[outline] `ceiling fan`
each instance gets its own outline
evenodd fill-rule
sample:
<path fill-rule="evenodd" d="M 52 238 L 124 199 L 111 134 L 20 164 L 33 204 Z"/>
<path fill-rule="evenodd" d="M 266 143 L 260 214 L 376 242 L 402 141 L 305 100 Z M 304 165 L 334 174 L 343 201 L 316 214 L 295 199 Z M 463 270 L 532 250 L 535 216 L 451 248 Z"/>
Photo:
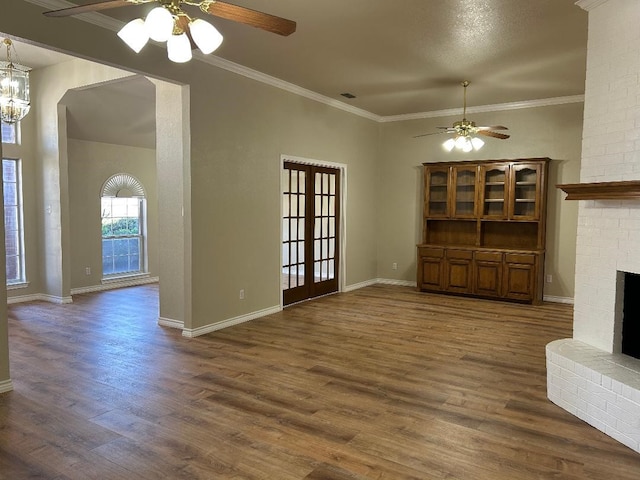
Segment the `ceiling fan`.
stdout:
<path fill-rule="evenodd" d="M 294 33 L 296 29 L 296 22 L 287 19 L 218 0 L 103 0 L 97 2 L 44 12 L 46 17 L 62 17 L 128 6 L 152 3 L 159 4 L 149 14 L 145 20 L 136 19 L 128 23 L 118 34 L 137 54 L 150 38 L 157 41 L 166 41 L 170 59 L 177 62 L 188 61 L 191 57 L 191 49 L 198 47 L 206 54 L 215 50 L 222 43 L 222 35 L 209 23 L 200 19 L 192 19 L 183 8 L 197 8 L 203 13 L 234 21 L 284 36 Z"/>
<path fill-rule="evenodd" d="M 442 144 L 447 151 L 451 151 L 454 147 L 467 152 L 480 149 L 484 144 L 483 140 L 473 135 L 481 135 L 501 139 L 506 139 L 510 137 L 509 135 L 493 131 L 494 130 L 508 130 L 507 127 L 498 125 L 494 126 L 477 126 L 475 122 L 470 121 L 466 119 L 466 92 L 470 82 L 466 80 L 460 83 L 464 87 L 463 102 L 463 120 L 454 122 L 452 127 L 436 127 L 445 131 L 439 132 L 422 134 L 414 137 L 415 138 L 431 135 L 446 133 L 456 135 L 449 139 Z"/>

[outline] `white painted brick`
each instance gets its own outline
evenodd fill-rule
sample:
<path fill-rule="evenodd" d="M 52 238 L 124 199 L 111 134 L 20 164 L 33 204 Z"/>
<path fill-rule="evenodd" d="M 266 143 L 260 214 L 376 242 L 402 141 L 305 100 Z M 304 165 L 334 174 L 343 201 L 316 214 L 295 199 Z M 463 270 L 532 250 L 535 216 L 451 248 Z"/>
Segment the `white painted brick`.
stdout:
<path fill-rule="evenodd" d="M 617 406 L 613 403 L 608 403 L 607 406 L 606 411 L 609 415 L 613 416 L 616 420 L 616 425 L 620 425 L 623 424 L 627 426 L 630 431 L 634 431 L 633 425 L 637 423 L 638 418 L 631 413 Z M 640 431 L 637 432 L 640 434 Z"/>
<path fill-rule="evenodd" d="M 592 404 L 588 404 L 587 413 L 589 415 L 609 426 L 616 425 L 616 419 L 605 411 L 596 407 Z"/>
<path fill-rule="evenodd" d="M 637 451 L 639 447 L 638 443 L 627 436 L 623 434 L 614 428 L 610 427 L 605 430 L 605 433 L 628 447 Z"/>
<path fill-rule="evenodd" d="M 582 411 L 576 412 L 576 416 L 597 429 L 605 433 L 607 426 L 606 424 Z"/>
<path fill-rule="evenodd" d="M 586 387 L 587 381 L 585 377 L 569 371 L 567 370 L 561 370 L 561 377 L 567 384 L 567 389 L 577 394 L 577 388 L 579 387 L 585 389 Z"/>
<path fill-rule="evenodd" d="M 600 408 L 606 412 L 606 403 L 616 403 L 617 397 L 615 393 L 599 385 L 589 382 L 586 390 L 588 394 L 589 398 L 589 402 L 600 405 Z"/>

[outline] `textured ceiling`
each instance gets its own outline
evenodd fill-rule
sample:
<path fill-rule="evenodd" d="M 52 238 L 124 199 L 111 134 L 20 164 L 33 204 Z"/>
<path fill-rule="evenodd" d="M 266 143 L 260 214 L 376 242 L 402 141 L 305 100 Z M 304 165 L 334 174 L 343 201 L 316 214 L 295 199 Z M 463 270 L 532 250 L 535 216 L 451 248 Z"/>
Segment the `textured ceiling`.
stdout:
<path fill-rule="evenodd" d="M 297 21 L 297 31 L 288 38 L 191 10 L 193 16 L 206 17 L 224 34 L 224 42 L 214 55 L 381 117 L 398 116 L 453 109 L 462 107 L 462 80 L 470 80 L 468 107 L 583 95 L 586 64 L 587 12 L 574 4 L 576 0 L 395 0 L 232 0 L 237 4 Z M 106 10 L 101 13 L 123 22 L 145 15 L 154 3 Z M 79 120 L 72 130 L 79 135 L 83 127 L 79 112 L 74 114 Z M 144 95 L 130 90 L 133 104 L 139 104 Z M 65 5 L 93 3 L 97 0 L 75 0 Z M 85 94 L 81 102 L 98 101 L 98 97 Z M 93 110 L 107 112 L 108 105 L 95 104 Z M 56 61 L 56 55 L 47 52 L 50 57 L 41 63 L 48 64 Z M 18 50 L 24 63 L 31 52 Z M 132 83 L 130 87 L 151 88 L 143 83 Z M 357 97 L 349 100 L 341 96 L 344 91 Z M 57 19 L 50 19 L 52 29 L 56 28 Z M 40 65 L 35 57 L 30 65 Z M 145 48 L 165 48 L 159 45 Z"/>

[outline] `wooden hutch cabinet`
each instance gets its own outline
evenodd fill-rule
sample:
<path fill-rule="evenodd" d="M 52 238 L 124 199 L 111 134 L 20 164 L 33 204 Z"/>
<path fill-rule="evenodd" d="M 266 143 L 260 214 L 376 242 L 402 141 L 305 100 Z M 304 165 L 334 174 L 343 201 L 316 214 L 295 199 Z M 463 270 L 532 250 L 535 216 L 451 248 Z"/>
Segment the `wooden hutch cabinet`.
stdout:
<path fill-rule="evenodd" d="M 417 278 L 418 288 L 423 291 L 455 293 L 526 302 L 540 303 L 542 298 L 545 240 L 545 224 L 548 157 L 516 160 L 468 161 L 424 164 L 424 191 L 423 242 L 417 246 L 418 259 Z"/>

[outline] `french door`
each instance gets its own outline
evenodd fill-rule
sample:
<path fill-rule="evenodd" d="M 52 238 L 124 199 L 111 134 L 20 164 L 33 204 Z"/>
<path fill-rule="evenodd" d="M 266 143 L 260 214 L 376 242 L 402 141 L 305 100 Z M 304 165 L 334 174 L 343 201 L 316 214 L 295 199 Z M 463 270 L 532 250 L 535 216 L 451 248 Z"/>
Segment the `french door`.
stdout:
<path fill-rule="evenodd" d="M 284 162 L 283 181 L 282 285 L 284 305 L 338 291 L 340 202 L 340 169 L 289 162 Z"/>

